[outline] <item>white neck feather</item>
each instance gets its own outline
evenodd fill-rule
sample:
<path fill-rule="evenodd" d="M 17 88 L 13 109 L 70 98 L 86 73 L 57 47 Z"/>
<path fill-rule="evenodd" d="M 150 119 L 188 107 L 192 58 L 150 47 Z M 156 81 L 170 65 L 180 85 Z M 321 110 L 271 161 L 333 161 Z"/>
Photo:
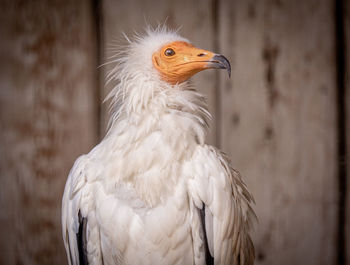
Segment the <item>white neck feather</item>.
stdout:
<path fill-rule="evenodd" d="M 120 183 L 128 183 L 135 189 L 137 196 L 150 205 L 159 204 L 178 181 L 178 176 L 181 176 L 181 162 L 191 156 L 196 146 L 204 144 L 210 116 L 206 106 L 206 102 L 203 96 L 193 89 L 186 83 L 174 86 L 157 87 L 152 86 L 152 90 L 148 91 L 151 85 L 144 81 L 142 85 L 126 88 L 119 87 L 120 91 L 130 90 L 125 94 L 116 93 L 112 99 L 112 111 L 109 131 L 103 141 L 112 152 L 104 155 L 109 157 L 112 162 L 106 166 L 107 173 L 110 177 L 109 187 L 118 187 L 119 180 L 124 180 Z"/>
<path fill-rule="evenodd" d="M 118 123 L 125 121 L 132 124 L 142 123 L 142 119 L 150 115 L 155 118 L 154 122 L 159 122 L 162 115 L 172 115 L 173 119 L 180 123 L 187 123 L 191 121 L 188 132 L 192 135 L 196 136 L 198 143 L 203 144 L 206 134 L 208 126 L 208 120 L 212 117 L 208 111 L 205 98 L 188 84 L 187 82 L 173 86 L 166 84 L 165 82 L 157 83 L 145 80 L 141 83 L 138 78 L 132 87 L 132 80 L 126 80 L 120 83 L 116 88 L 116 92 L 113 96 L 111 104 L 108 136 L 115 130 L 118 130 Z M 162 124 L 163 130 L 166 129 L 166 124 Z"/>

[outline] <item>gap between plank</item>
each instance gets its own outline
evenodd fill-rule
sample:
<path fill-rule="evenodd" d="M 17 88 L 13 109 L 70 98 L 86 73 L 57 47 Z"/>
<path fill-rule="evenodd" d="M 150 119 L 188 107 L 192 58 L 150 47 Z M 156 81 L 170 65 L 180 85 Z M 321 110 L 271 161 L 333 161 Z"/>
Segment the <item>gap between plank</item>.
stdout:
<path fill-rule="evenodd" d="M 215 97 L 214 102 L 215 106 L 214 110 L 215 110 L 214 116 L 215 120 L 214 122 L 215 126 L 215 145 L 220 149 L 222 148 L 221 135 L 221 130 L 222 126 L 221 121 L 222 121 L 221 112 L 221 96 L 220 77 L 219 72 L 216 71 L 214 74 L 215 74 L 215 83 L 214 81 L 215 89 Z M 213 50 L 216 52 L 220 51 L 219 50 L 219 0 L 212 0 L 212 9 L 213 31 L 214 35 L 213 42 Z"/>
<path fill-rule="evenodd" d="M 345 48 L 344 25 L 344 5 L 343 0 L 335 0 L 335 37 L 336 59 L 336 80 L 337 94 L 336 98 L 337 114 L 337 136 L 338 150 L 337 159 L 338 181 L 339 202 L 338 207 L 338 228 L 337 235 L 338 239 L 337 254 L 337 265 L 346 265 L 346 236 L 345 232 L 346 216 L 347 182 L 346 155 L 347 157 L 346 142 L 346 106 L 345 99 L 346 101 L 345 78 L 345 57 L 346 53 Z"/>
<path fill-rule="evenodd" d="M 101 133 L 102 129 L 101 130 L 102 122 L 102 104 L 101 81 L 101 71 L 99 66 L 101 65 L 101 52 L 103 33 L 103 23 L 102 2 L 99 0 L 91 0 L 92 12 L 92 16 L 94 29 L 95 43 L 96 67 L 96 81 L 94 97 L 95 108 L 96 118 L 96 134 L 97 142 L 99 142 L 103 136 Z"/>

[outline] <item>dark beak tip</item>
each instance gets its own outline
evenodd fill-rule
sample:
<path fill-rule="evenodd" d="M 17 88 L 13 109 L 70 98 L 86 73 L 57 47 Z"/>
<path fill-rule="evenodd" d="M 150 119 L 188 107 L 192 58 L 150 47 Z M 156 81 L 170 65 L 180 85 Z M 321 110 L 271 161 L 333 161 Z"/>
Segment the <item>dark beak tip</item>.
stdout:
<path fill-rule="evenodd" d="M 211 61 L 216 65 L 216 68 L 222 69 L 226 69 L 228 73 L 229 78 L 231 78 L 231 66 L 229 60 L 224 56 L 220 54 L 216 54 L 212 59 Z"/>

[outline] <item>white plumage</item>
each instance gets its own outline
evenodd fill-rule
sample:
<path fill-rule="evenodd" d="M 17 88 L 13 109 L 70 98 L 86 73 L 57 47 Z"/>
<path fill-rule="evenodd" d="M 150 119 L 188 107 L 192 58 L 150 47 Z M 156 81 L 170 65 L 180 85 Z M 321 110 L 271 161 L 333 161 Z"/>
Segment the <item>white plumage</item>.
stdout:
<path fill-rule="evenodd" d="M 239 174 L 229 166 L 226 158 L 215 148 L 204 143 L 207 129 L 207 122 L 209 115 L 204 98 L 185 81 L 172 84 L 164 80 L 152 62 L 152 56 L 160 49 L 169 43 L 189 41 L 164 28 L 148 30 L 146 36 L 137 38 L 121 53 L 108 77 L 119 82 L 108 97 L 112 102 L 111 120 L 109 131 L 103 140 L 87 154 L 78 158 L 69 174 L 63 197 L 62 208 L 62 231 L 69 264 L 73 265 L 118 264 L 141 265 L 154 264 L 239 264 L 243 265 L 254 264 L 254 249 L 249 234 L 251 219 L 255 216 L 251 206 L 252 198 Z"/>

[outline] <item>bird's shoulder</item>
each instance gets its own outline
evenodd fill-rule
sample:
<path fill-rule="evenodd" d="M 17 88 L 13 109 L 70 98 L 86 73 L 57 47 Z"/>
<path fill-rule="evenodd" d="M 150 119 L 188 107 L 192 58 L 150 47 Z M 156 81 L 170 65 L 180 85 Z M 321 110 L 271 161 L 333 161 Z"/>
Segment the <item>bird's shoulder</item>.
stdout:
<path fill-rule="evenodd" d="M 81 156 L 77 158 L 72 168 L 69 173 L 66 184 L 66 189 L 69 188 L 70 190 L 69 194 L 69 198 L 71 198 L 85 185 L 87 181 L 88 169 L 90 163 L 87 155 L 81 155 Z"/>
<path fill-rule="evenodd" d="M 242 176 L 237 170 L 232 167 L 231 162 L 227 155 L 215 147 L 210 145 L 198 145 L 194 151 L 192 156 L 190 160 L 186 161 L 184 169 L 190 175 L 190 179 L 200 179 L 207 180 L 208 184 L 215 184 L 217 188 L 225 189 L 231 191 L 233 196 L 241 196 L 250 203 L 254 201 L 253 197 L 249 192 L 246 185 L 243 180 Z"/>

